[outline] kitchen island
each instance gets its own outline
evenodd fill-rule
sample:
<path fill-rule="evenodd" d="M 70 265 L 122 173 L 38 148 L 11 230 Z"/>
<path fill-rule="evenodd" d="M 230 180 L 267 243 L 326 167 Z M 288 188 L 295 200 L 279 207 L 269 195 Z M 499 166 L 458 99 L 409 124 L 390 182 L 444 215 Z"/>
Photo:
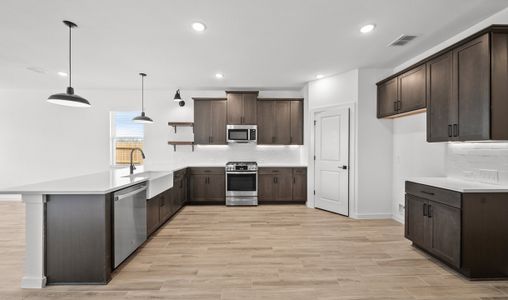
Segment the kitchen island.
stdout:
<path fill-rule="evenodd" d="M 52 283 L 72 283 L 105 284 L 111 279 L 113 253 L 112 224 L 113 193 L 140 184 L 146 185 L 146 197 L 150 197 L 172 187 L 173 179 L 173 172 L 144 172 L 142 167 L 131 176 L 127 167 L 93 174 L 4 189 L 0 193 L 7 194 L 21 194 L 25 207 L 25 229 L 26 245 L 24 271 L 21 286 L 25 288 L 40 288 Z"/>

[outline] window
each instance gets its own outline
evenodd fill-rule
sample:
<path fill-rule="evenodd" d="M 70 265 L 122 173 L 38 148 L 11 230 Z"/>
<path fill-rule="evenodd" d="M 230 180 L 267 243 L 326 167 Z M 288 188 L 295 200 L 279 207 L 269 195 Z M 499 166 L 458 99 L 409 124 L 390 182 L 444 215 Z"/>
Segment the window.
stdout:
<path fill-rule="evenodd" d="M 130 153 L 133 148 L 143 148 L 144 129 L 143 124 L 138 124 L 133 122 L 132 119 L 141 113 L 137 112 L 111 112 L 110 116 L 111 124 L 111 157 L 112 165 L 122 165 L 130 163 Z M 138 151 L 135 151 L 133 157 L 133 162 L 136 164 L 143 164 L 142 154 Z"/>

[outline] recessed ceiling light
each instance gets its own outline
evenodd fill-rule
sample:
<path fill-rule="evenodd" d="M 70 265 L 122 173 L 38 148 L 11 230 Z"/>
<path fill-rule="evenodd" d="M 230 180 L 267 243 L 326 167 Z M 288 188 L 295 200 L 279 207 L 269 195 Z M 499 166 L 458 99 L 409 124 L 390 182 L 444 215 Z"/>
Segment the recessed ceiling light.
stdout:
<path fill-rule="evenodd" d="M 204 23 L 200 22 L 195 22 L 193 23 L 192 24 L 192 28 L 197 32 L 202 32 L 206 30 L 206 25 Z"/>
<path fill-rule="evenodd" d="M 59 72 L 57 73 L 59 76 L 66 77 L 69 75 L 65 72 Z"/>
<path fill-rule="evenodd" d="M 316 79 L 320 79 L 324 78 L 324 75 L 322 74 L 317 74 L 316 77 Z"/>
<path fill-rule="evenodd" d="M 216 73 L 215 76 L 216 78 L 220 79 L 224 78 L 224 75 L 221 73 Z"/>
<path fill-rule="evenodd" d="M 366 33 L 372 32 L 375 29 L 376 25 L 374 24 L 368 24 L 361 27 L 360 32 L 365 34 Z"/>

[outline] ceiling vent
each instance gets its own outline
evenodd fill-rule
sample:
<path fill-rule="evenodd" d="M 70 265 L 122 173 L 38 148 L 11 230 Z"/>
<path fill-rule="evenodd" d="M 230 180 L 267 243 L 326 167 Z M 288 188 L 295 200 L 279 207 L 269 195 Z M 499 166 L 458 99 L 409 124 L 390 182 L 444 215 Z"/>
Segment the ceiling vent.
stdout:
<path fill-rule="evenodd" d="M 404 34 L 402 35 L 393 41 L 388 45 L 389 47 L 396 46 L 403 46 L 410 42 L 411 41 L 417 37 L 413 35 L 406 35 Z"/>

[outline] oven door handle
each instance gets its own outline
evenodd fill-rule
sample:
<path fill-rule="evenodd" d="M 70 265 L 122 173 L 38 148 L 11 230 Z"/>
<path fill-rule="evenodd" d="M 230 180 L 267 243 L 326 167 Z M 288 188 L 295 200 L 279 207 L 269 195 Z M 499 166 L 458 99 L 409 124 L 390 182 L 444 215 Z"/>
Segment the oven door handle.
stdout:
<path fill-rule="evenodd" d="M 257 174 L 257 172 L 228 172 L 230 171 L 226 172 L 226 174 L 244 174 L 248 175 L 253 174 Z"/>

